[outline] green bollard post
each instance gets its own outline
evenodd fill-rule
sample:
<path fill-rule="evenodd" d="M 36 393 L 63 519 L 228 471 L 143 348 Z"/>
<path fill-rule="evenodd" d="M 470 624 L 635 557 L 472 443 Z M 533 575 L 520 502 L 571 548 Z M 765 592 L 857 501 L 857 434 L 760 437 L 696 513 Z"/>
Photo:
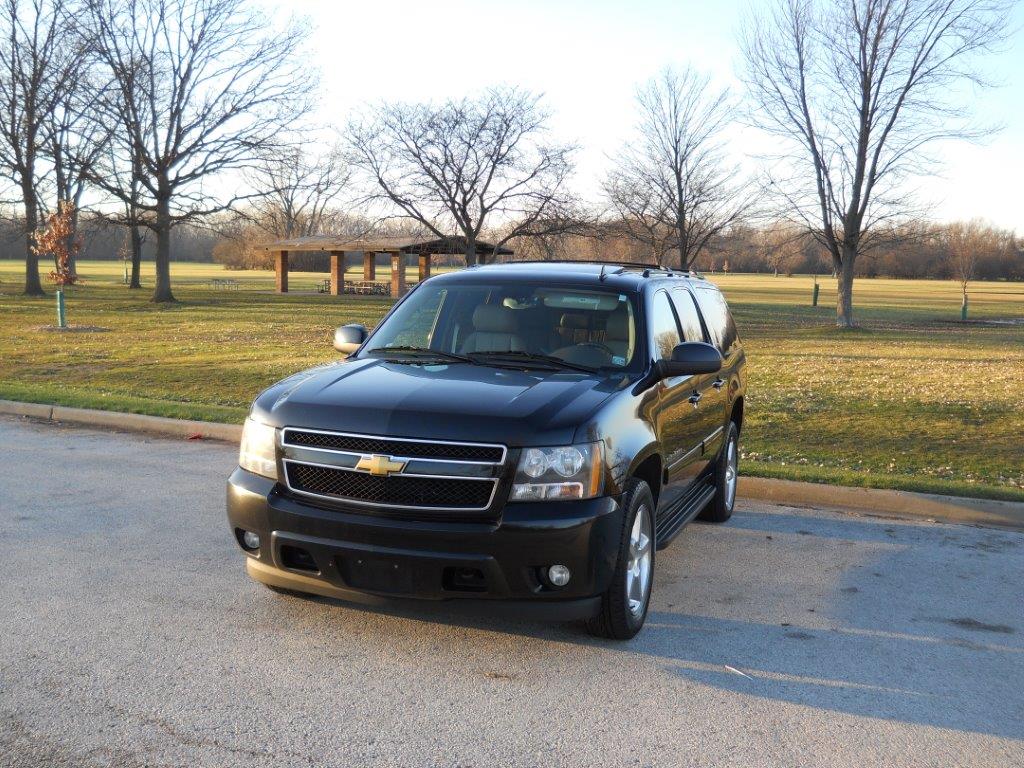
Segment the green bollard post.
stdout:
<path fill-rule="evenodd" d="M 63 291 L 59 289 L 56 293 L 57 305 L 57 320 L 59 328 L 66 328 L 65 304 Z"/>
<path fill-rule="evenodd" d="M 961 320 L 966 321 L 968 317 L 968 300 L 966 295 L 963 296 L 961 311 Z"/>
<path fill-rule="evenodd" d="M 812 303 L 812 307 L 817 307 L 818 303 L 820 285 L 815 281 L 813 288 Z"/>

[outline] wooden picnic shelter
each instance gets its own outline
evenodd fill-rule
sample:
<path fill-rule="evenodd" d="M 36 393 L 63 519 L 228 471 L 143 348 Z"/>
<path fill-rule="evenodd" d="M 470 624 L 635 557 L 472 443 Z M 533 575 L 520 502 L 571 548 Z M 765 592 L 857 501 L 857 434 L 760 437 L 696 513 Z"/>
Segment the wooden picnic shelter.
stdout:
<path fill-rule="evenodd" d="M 326 252 L 330 254 L 330 270 L 329 291 L 330 295 L 341 295 L 346 292 L 344 273 L 347 253 L 361 253 L 363 260 L 363 275 L 362 286 L 376 284 L 376 254 L 383 253 L 390 254 L 391 268 L 390 296 L 397 299 L 407 292 L 405 269 L 409 255 L 414 254 L 418 257 L 419 281 L 427 279 L 431 273 L 431 259 L 433 255 L 456 255 L 466 253 L 466 237 L 452 236 L 431 239 L 415 238 L 399 238 L 349 239 L 330 236 L 313 236 L 281 240 L 265 245 L 263 249 L 275 253 L 276 290 L 280 293 L 288 293 L 289 252 Z M 514 252 L 510 249 L 477 240 L 475 249 L 478 255 L 488 258 L 496 254 L 508 255 Z"/>

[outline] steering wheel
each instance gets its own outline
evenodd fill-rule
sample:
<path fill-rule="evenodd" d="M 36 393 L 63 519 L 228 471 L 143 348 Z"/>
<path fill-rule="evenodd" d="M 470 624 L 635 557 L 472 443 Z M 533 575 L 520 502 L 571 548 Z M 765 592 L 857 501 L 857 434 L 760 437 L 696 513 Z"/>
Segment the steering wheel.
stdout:
<path fill-rule="evenodd" d="M 590 347 L 595 348 L 611 357 L 614 357 L 614 351 L 605 344 L 600 342 L 589 341 L 587 342 L 582 342 L 573 346 L 580 347 Z"/>

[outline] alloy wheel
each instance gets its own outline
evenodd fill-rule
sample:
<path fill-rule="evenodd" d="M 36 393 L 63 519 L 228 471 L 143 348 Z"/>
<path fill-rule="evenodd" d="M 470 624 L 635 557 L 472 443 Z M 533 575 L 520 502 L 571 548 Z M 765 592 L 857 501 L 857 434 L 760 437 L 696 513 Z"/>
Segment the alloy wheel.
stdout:
<path fill-rule="evenodd" d="M 647 505 L 643 504 L 637 511 L 630 535 L 626 580 L 626 593 L 629 609 L 633 616 L 638 617 L 643 613 L 647 597 L 651 574 L 652 556 L 651 517 Z"/>
<path fill-rule="evenodd" d="M 727 449 L 725 473 L 725 500 L 726 508 L 731 510 L 734 503 L 736 492 L 738 475 L 737 462 L 737 446 L 735 440 L 730 440 Z"/>

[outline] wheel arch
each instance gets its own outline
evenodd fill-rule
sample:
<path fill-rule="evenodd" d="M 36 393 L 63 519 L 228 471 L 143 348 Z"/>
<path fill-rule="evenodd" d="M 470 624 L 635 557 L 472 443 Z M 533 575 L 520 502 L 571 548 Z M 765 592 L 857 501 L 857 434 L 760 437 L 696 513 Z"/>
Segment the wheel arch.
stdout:
<path fill-rule="evenodd" d="M 735 401 L 732 407 L 730 418 L 731 421 L 736 423 L 738 433 L 742 431 L 743 420 L 744 416 L 744 396 L 740 395 Z"/>
<path fill-rule="evenodd" d="M 650 488 L 656 509 L 663 482 L 663 460 L 655 446 L 651 446 L 635 459 L 629 470 L 628 475 L 645 481 Z"/>

